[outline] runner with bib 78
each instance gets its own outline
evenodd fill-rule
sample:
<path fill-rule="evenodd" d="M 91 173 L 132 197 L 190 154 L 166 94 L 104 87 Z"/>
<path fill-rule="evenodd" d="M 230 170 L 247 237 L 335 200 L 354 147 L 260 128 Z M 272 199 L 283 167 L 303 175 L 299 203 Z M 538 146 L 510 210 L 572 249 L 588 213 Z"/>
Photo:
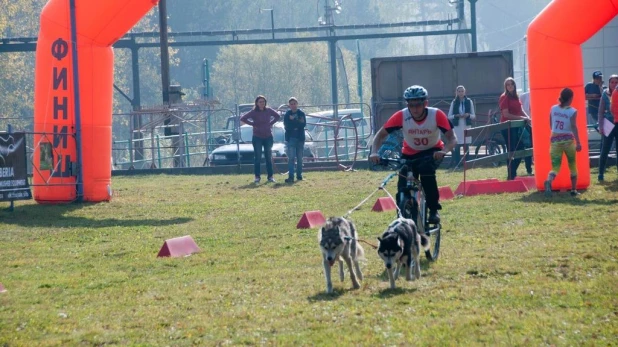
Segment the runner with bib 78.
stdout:
<path fill-rule="evenodd" d="M 403 96 L 407 103 L 407 107 L 393 114 L 383 126 L 379 129 L 374 138 L 370 160 L 375 163 L 379 163 L 380 159 L 377 151 L 388 134 L 401 128 L 404 138 L 401 159 L 416 159 L 427 156 L 433 157 L 434 161 L 419 161 L 418 167 L 411 167 L 416 179 L 420 179 L 426 197 L 426 201 L 429 212 L 428 223 L 440 224 L 440 217 L 438 212 L 441 208 L 439 201 L 439 193 L 436 175 L 436 170 L 440 165 L 445 155 L 457 145 L 457 140 L 453 130 L 453 126 L 444 112 L 434 107 L 428 107 L 428 92 L 423 86 L 413 85 L 406 89 Z M 398 182 L 398 200 L 402 192 L 409 194 L 406 190 L 406 173 L 401 172 Z M 441 132 L 446 136 L 446 145 L 441 139 Z"/>

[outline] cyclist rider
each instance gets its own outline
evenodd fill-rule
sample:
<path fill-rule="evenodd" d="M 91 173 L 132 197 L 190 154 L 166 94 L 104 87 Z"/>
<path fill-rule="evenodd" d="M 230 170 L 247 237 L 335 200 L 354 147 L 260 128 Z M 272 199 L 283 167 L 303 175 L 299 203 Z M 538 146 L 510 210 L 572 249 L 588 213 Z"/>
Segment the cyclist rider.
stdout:
<path fill-rule="evenodd" d="M 428 221 L 434 224 L 441 222 L 438 210 L 442 209 L 439 203 L 439 192 L 435 173 L 447 152 L 451 152 L 457 144 L 457 140 L 453 130 L 453 126 L 443 111 L 433 107 L 428 107 L 428 92 L 423 86 L 413 85 L 406 89 L 403 96 L 407 103 L 407 107 L 393 114 L 375 135 L 370 160 L 375 163 L 379 163 L 380 159 L 377 152 L 385 138 L 392 132 L 401 129 L 404 137 L 401 159 L 416 159 L 424 157 L 434 158 L 427 161 L 419 160 L 411 167 L 416 179 L 420 178 L 421 184 L 424 190 L 427 207 L 430 211 Z M 405 172 L 398 179 L 398 194 L 405 190 L 406 184 Z M 447 140 L 446 145 L 441 139 L 440 132 L 444 133 Z"/>

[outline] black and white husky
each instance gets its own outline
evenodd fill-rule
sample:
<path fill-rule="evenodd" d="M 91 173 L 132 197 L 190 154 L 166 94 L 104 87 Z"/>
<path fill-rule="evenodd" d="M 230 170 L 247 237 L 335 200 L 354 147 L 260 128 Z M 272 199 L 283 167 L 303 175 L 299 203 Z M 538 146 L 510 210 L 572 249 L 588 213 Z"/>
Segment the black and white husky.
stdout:
<path fill-rule="evenodd" d="M 421 245 L 423 245 L 427 251 L 429 248 L 429 241 L 426 236 L 418 233 L 415 223 L 410 219 L 398 218 L 389 225 L 381 237 L 378 237 L 379 242 L 378 253 L 384 262 L 389 279 L 391 289 L 396 289 L 395 281 L 398 277 L 401 266 L 405 267 L 406 275 L 406 280 L 420 279 L 420 258 L 419 254 Z M 412 276 L 412 267 L 414 267 L 414 279 Z"/>
<path fill-rule="evenodd" d="M 360 288 L 359 280 L 362 281 L 363 277 L 359 264 L 359 259 L 363 259 L 364 251 L 359 243 L 358 245 L 356 229 L 352 222 L 342 217 L 331 217 L 326 222 L 318 234 L 318 238 L 323 259 L 324 270 L 326 281 L 327 293 L 333 293 L 333 288 L 331 278 L 331 267 L 337 260 L 339 264 L 339 275 L 342 282 L 344 279 L 343 261 L 345 261 L 348 267 L 353 286 L 356 289 Z"/>

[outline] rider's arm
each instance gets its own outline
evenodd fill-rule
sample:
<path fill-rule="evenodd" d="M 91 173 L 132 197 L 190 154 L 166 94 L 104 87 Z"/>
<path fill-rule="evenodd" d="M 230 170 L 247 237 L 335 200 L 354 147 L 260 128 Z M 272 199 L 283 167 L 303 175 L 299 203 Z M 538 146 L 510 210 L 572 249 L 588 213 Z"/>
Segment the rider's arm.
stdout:
<path fill-rule="evenodd" d="M 370 157 L 373 157 L 376 162 L 379 160 L 378 155 L 378 151 L 389 132 L 402 128 L 403 120 L 403 111 L 396 111 L 378 131 L 374 137 L 372 147 L 372 151 Z M 388 131 L 385 129 L 389 129 Z"/>
<path fill-rule="evenodd" d="M 371 155 L 376 156 L 377 156 L 377 153 L 383 142 L 386 138 L 388 136 L 388 132 L 383 128 L 385 127 L 381 127 L 378 131 L 374 137 L 372 145 L 372 150 Z"/>
<path fill-rule="evenodd" d="M 455 134 L 453 130 L 451 129 L 444 134 L 446 138 L 447 141 L 443 150 L 446 154 L 447 153 L 453 150 L 457 144 L 457 139 Z"/>
<path fill-rule="evenodd" d="M 442 150 L 434 152 L 434 159 L 441 159 L 457 145 L 457 140 L 456 136 L 454 132 L 452 123 L 448 119 L 442 111 L 438 110 L 436 113 L 437 120 L 436 118 L 438 128 L 445 136 L 447 140 Z"/>

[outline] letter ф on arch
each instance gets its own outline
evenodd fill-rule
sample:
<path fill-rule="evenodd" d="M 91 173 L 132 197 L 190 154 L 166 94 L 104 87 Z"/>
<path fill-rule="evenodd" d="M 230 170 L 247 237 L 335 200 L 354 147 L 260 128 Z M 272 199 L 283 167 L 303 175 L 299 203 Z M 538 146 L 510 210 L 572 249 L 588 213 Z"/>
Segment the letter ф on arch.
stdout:
<path fill-rule="evenodd" d="M 575 92 L 572 106 L 578 110 L 577 126 L 583 151 L 577 153 L 577 162 L 578 172 L 577 189 L 586 189 L 590 183 L 590 172 L 586 122 L 583 68 L 581 45 L 601 29 L 618 14 L 618 0 L 583 1 L 579 0 L 554 0 L 530 23 L 527 33 L 529 70 L 531 90 L 530 96 L 531 100 L 533 130 L 534 154 L 537 189 L 543 189 L 543 183 L 551 168 L 549 153 L 549 137 L 550 131 L 548 117 L 551 106 L 555 104 L 562 88 L 569 87 Z M 570 189 L 569 170 L 561 170 L 552 186 L 557 189 Z M 563 167 L 566 167 L 566 160 L 563 160 Z"/>
<path fill-rule="evenodd" d="M 81 119 L 82 159 L 81 168 L 77 167 L 77 145 L 75 141 L 75 114 L 73 56 L 71 36 L 70 0 L 50 0 L 45 6 L 40 17 L 40 29 L 37 42 L 35 80 L 33 180 L 35 200 L 40 203 L 60 203 L 74 201 L 76 197 L 76 169 L 82 169 L 83 187 L 83 201 L 110 201 L 111 171 L 111 143 L 113 72 L 113 53 L 111 45 L 126 32 L 158 2 L 153 0 L 108 0 L 102 1 L 74 0 L 77 38 L 77 54 Z M 41 152 L 41 147 L 52 146 L 52 165 L 42 165 Z"/>

